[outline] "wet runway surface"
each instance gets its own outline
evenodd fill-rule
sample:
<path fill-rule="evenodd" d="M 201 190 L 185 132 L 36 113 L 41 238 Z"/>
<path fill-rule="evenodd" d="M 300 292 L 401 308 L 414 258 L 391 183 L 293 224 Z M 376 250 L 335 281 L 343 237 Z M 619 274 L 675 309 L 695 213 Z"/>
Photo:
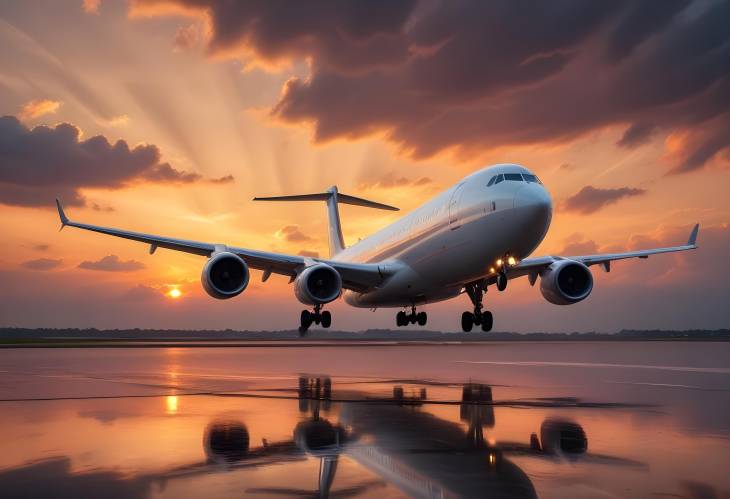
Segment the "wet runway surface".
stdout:
<path fill-rule="evenodd" d="M 120 498 L 317 497 L 647 497 L 730 498 L 730 343 L 639 342 L 513 343 L 465 345 L 287 348 L 186 348 L 0 349 L 0 497 Z"/>

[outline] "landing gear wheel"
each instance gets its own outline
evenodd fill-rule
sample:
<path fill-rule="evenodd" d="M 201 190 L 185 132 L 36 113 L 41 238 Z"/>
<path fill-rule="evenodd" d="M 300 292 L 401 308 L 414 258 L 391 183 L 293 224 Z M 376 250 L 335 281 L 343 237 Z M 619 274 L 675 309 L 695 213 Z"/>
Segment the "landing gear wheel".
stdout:
<path fill-rule="evenodd" d="M 401 311 L 397 313 L 396 318 L 396 323 L 398 327 L 401 327 L 407 325 L 408 321 L 408 319 L 405 311 Z"/>
<path fill-rule="evenodd" d="M 482 331 L 487 332 L 491 331 L 493 324 L 493 315 L 491 311 L 486 311 L 482 313 L 481 320 L 481 325 Z"/>
<path fill-rule="evenodd" d="M 311 325 L 314 321 L 313 314 L 307 310 L 302 310 L 300 317 L 300 332 L 302 330 L 306 331 Z"/>
<path fill-rule="evenodd" d="M 497 288 L 499 291 L 503 291 L 507 288 L 507 284 L 508 280 L 506 274 L 502 272 L 500 272 L 497 276 Z"/>
<path fill-rule="evenodd" d="M 332 319 L 331 317 L 331 313 L 328 311 L 323 311 L 321 314 L 320 322 L 323 328 L 329 328 L 331 324 Z"/>
<path fill-rule="evenodd" d="M 474 323 L 474 315 L 470 312 L 463 312 L 461 320 L 462 330 L 465 332 L 469 332 L 472 330 Z"/>
<path fill-rule="evenodd" d="M 416 315 L 416 319 L 420 327 L 421 326 L 425 326 L 427 322 L 427 316 L 426 312 L 420 312 Z"/>

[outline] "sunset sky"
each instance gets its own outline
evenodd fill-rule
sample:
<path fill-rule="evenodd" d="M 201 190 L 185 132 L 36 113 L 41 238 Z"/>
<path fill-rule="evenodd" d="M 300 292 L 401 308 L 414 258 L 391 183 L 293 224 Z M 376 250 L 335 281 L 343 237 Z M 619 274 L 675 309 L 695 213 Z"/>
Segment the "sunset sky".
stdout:
<path fill-rule="evenodd" d="M 252 196 L 316 192 L 336 183 L 340 191 L 401 207 L 400 214 L 347 206 L 341 208 L 346 242 L 353 242 L 390 223 L 476 169 L 495 163 L 517 161 L 537 173 L 550 191 L 555 206 L 551 230 L 536 254 L 587 254 L 685 243 L 693 224 L 700 222 L 699 251 L 614 264 L 609 275 L 594 266 L 595 289 L 587 301 L 568 307 L 551 306 L 526 280 L 514 281 L 504 294 L 491 289 L 485 298 L 499 331 L 615 331 L 624 328 L 730 328 L 730 1 L 584 2 L 337 1 L 327 2 L 176 0 L 96 0 L 42 1 L 0 2 L 0 231 L 0 326 L 121 328 L 290 329 L 298 326 L 299 305 L 286 278 L 276 275 L 264 284 L 255 270 L 248 290 L 233 300 L 216 301 L 199 286 L 203 258 L 160 249 L 150 256 L 147 246 L 68 228 L 61 233 L 53 199 L 60 196 L 73 220 L 169 236 L 271 251 L 327 255 L 326 212 L 321 204 L 252 203 Z M 395 326 L 395 310 L 353 310 L 340 301 L 331 305 L 334 330 Z M 468 298 L 428 306 L 429 329 L 458 330 L 460 313 L 470 308 Z"/>

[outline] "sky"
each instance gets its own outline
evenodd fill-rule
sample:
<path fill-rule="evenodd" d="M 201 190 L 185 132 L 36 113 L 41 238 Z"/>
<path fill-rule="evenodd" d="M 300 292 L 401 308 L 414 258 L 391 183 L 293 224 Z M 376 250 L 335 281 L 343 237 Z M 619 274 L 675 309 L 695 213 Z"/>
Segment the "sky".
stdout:
<path fill-rule="evenodd" d="M 73 220 L 174 237 L 297 254 L 327 256 L 326 211 L 320 204 L 252 203 L 253 196 L 316 192 L 336 184 L 340 191 L 401 207 L 399 213 L 341 207 L 346 242 L 352 243 L 382 228 L 472 172 L 490 164 L 516 161 L 538 174 L 552 195 L 554 210 L 550 232 L 534 254 L 582 254 L 683 244 L 694 223 L 701 223 L 698 251 L 614 264 L 610 274 L 594 267 L 595 289 L 586 301 L 567 307 L 551 305 L 525 279 L 512 282 L 506 292 L 488 291 L 485 306 L 494 312 L 496 331 L 616 331 L 626 328 L 702 329 L 730 327 L 730 195 L 730 2 L 704 0 L 651 2 L 515 1 L 478 2 L 419 0 L 311 2 L 195 0 L 35 0 L 0 3 L 0 134 L 0 326 L 33 327 L 233 329 L 290 329 L 297 326 L 300 306 L 286 277 L 274 276 L 264 284 L 257 270 L 243 295 L 221 302 L 207 296 L 199 283 L 203 258 L 160 249 L 152 256 L 145 245 L 67 228 L 61 232 L 53 201 L 59 196 Z M 395 309 L 359 310 L 333 302 L 333 328 L 351 330 L 395 326 Z M 470 308 L 467 297 L 427 306 L 430 329 L 459 330 L 461 312 Z"/>

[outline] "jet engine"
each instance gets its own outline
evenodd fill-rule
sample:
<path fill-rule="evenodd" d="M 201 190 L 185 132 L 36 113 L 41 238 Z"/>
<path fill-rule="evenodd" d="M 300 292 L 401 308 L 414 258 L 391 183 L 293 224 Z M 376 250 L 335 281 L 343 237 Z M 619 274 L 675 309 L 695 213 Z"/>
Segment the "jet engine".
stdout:
<path fill-rule="evenodd" d="M 593 286 L 593 279 L 590 271 L 587 266 L 582 263 L 571 260 L 559 260 L 551 265 L 540 274 L 541 278 L 540 290 L 545 299 L 550 302 L 557 305 L 566 305 L 576 303 L 588 297 L 592 290 Z"/>
<path fill-rule="evenodd" d="M 250 440 L 249 433 L 246 427 L 243 423 L 233 420 L 217 420 L 212 422 L 206 427 L 204 435 L 204 445 L 205 453 L 209 461 L 221 464 L 231 464 L 240 461 L 248 456 Z"/>
<path fill-rule="evenodd" d="M 203 287 L 208 294 L 213 297 L 219 299 L 227 299 L 236 296 L 245 290 L 249 281 L 249 270 L 247 264 L 238 256 L 229 252 L 221 252 L 213 255 L 206 263 L 202 272 L 201 279 Z"/>
<path fill-rule="evenodd" d="M 587 451 L 588 441 L 584 429 L 580 424 L 570 421 L 559 419 L 547 419 L 541 424 L 540 435 L 541 444 L 543 452 L 550 454 L 573 455 L 583 454 Z"/>
<path fill-rule="evenodd" d="M 328 303 L 334 300 L 340 295 L 342 288 L 342 281 L 338 272 L 331 266 L 321 263 L 306 267 L 297 277 L 294 284 L 296 297 L 301 303 L 311 305 L 319 305 Z"/>

